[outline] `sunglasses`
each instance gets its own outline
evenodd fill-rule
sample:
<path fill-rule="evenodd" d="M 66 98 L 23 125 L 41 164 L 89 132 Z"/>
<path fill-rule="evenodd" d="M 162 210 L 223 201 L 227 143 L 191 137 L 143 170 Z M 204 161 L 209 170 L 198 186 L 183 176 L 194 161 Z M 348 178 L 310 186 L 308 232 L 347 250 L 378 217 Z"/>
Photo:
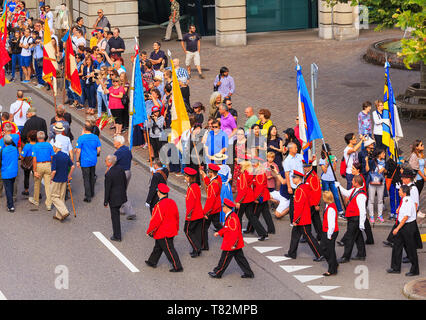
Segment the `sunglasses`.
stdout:
<path fill-rule="evenodd" d="M 212 128 L 217 129 L 215 128 L 219 128 L 219 126 L 212 126 Z"/>
<path fill-rule="evenodd" d="M 228 103 L 225 105 L 230 106 L 232 105 L 232 103 Z"/>
<path fill-rule="evenodd" d="M 117 80 L 113 80 L 112 82 L 114 83 L 115 82 L 120 82 Z"/>

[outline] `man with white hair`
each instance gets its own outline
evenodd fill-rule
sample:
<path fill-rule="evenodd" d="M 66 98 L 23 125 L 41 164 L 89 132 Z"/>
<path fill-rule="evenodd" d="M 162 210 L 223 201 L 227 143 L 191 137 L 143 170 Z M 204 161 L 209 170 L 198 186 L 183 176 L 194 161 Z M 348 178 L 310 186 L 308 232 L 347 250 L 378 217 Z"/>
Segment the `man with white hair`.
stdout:
<path fill-rule="evenodd" d="M 110 206 L 111 217 L 113 230 L 113 235 L 110 239 L 113 241 L 121 242 L 120 208 L 127 200 L 126 188 L 127 182 L 125 172 L 117 163 L 117 157 L 114 155 L 107 155 L 105 162 L 107 169 L 105 176 L 105 189 L 104 206 L 106 207 Z"/>
<path fill-rule="evenodd" d="M 120 166 L 125 172 L 126 176 L 126 189 L 127 189 L 131 179 L 131 168 L 132 154 L 129 147 L 125 146 L 125 140 L 123 136 L 118 135 L 113 138 L 113 143 L 116 150 L 114 154 L 118 160 L 116 164 Z M 122 205 L 121 210 L 126 215 L 128 220 L 132 220 L 136 219 L 136 216 L 130 200 L 128 200 Z"/>
<path fill-rule="evenodd" d="M 53 145 L 53 149 L 55 153 L 52 159 L 51 170 L 51 192 L 52 204 L 56 207 L 56 212 L 53 218 L 62 222 L 65 219 L 69 216 L 69 212 L 65 204 L 65 199 L 67 184 L 72 178 L 72 174 L 75 167 L 69 156 L 64 152 L 62 150 L 62 144 L 58 139 Z"/>
<path fill-rule="evenodd" d="M 64 135 L 65 127 L 64 127 L 62 122 L 56 122 L 53 126 L 53 131 L 55 132 L 55 136 L 51 139 L 50 143 L 53 147 L 56 142 L 59 142 L 61 145 L 61 151 L 69 156 L 71 161 L 73 161 L 73 149 L 72 144 L 69 137 L 68 137 Z"/>

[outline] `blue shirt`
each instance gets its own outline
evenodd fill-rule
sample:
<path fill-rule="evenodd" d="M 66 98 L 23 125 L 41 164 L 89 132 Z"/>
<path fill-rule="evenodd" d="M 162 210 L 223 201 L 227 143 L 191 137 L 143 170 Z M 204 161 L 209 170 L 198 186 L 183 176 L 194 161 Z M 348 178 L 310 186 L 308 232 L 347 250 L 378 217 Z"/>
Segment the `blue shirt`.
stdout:
<path fill-rule="evenodd" d="M 107 66 L 104 64 L 106 63 L 102 61 L 100 64 L 96 59 L 94 62 L 93 60 L 93 65 L 95 69 L 99 69 L 104 66 Z"/>
<path fill-rule="evenodd" d="M 121 146 L 114 154 L 117 158 L 117 165 L 121 166 L 122 169 L 126 171 L 131 169 L 131 166 L 132 154 L 128 146 Z"/>
<path fill-rule="evenodd" d="M 79 137 L 77 141 L 76 148 L 81 149 L 80 160 L 80 167 L 91 167 L 96 166 L 97 162 L 97 147 L 101 147 L 101 143 L 97 135 L 91 133 L 89 134 L 84 134 Z"/>
<path fill-rule="evenodd" d="M 17 134 L 10 134 L 11 138 L 14 143 L 17 148 L 19 146 L 20 136 Z M 5 148 L 4 138 L 3 137 L 0 141 L 0 148 Z"/>
<path fill-rule="evenodd" d="M 53 182 L 61 183 L 66 182 L 68 181 L 68 177 L 69 169 L 73 164 L 73 163 L 70 158 L 67 154 L 61 151 L 58 152 L 58 153 L 53 156 L 51 167 L 51 171 L 56 171 L 55 175 L 53 179 Z"/>
<path fill-rule="evenodd" d="M 53 148 L 50 143 L 46 142 L 38 142 L 33 146 L 32 151 L 33 151 L 31 156 L 36 157 L 37 163 L 44 162 L 50 162 L 53 155 L 55 155 Z"/>
<path fill-rule="evenodd" d="M 34 47 L 33 46 L 33 50 L 34 54 L 33 55 L 34 59 L 42 59 L 43 57 L 43 49 L 41 45 L 42 44 L 39 44 Z"/>
<path fill-rule="evenodd" d="M 34 145 L 29 143 L 25 145 L 21 153 L 21 154 L 23 157 L 27 157 L 32 156 L 32 153 L 33 147 L 35 144 Z"/>
<path fill-rule="evenodd" d="M 296 187 L 298 186 L 293 183 L 293 171 L 295 170 L 301 172 L 299 173 L 304 173 L 303 168 L 303 164 L 302 159 L 303 161 L 303 157 L 301 154 L 297 153 L 294 157 L 290 154 L 286 158 L 283 163 L 283 167 L 285 172 L 290 172 L 289 176 L 290 180 L 291 187 L 294 189 L 298 188 Z"/>
<path fill-rule="evenodd" d="M 209 156 L 213 156 L 214 154 L 218 153 L 224 148 L 228 148 L 228 137 L 226 133 L 224 131 L 220 130 L 217 135 L 213 135 L 213 130 L 208 133 L 206 144 L 208 148 L 208 154 Z M 206 162 L 208 163 L 212 163 L 213 161 L 209 159 L 206 156 Z M 227 152 L 224 153 L 227 154 Z"/>
<path fill-rule="evenodd" d="M 2 180 L 3 179 L 9 179 L 16 178 L 16 177 L 18 173 L 18 163 L 19 153 L 17 148 L 11 145 L 1 149 L 2 162 L 1 171 Z"/>

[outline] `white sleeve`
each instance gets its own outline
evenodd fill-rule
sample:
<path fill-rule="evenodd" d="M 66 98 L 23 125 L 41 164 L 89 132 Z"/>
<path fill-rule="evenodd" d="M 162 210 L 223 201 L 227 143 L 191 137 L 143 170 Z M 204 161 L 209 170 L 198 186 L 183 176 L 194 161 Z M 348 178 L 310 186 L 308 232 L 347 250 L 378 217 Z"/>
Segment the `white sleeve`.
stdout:
<path fill-rule="evenodd" d="M 350 197 L 351 194 L 354 188 L 353 188 L 349 190 L 347 190 L 340 185 L 339 184 L 339 188 L 341 192 L 344 197 Z"/>
<path fill-rule="evenodd" d="M 359 194 L 356 199 L 357 205 L 359 209 L 360 214 L 359 223 L 359 228 L 361 229 L 365 229 L 364 222 L 365 224 L 366 214 L 366 202 L 367 198 L 365 194 Z"/>
<path fill-rule="evenodd" d="M 331 239 L 333 232 L 334 234 L 335 226 L 335 222 L 336 212 L 333 207 L 328 209 L 327 217 L 328 229 L 327 234 L 327 238 L 330 239 Z"/>
<path fill-rule="evenodd" d="M 374 111 L 373 114 L 373 120 L 375 125 L 380 125 L 382 122 L 380 118 L 379 120 L 379 118 L 376 111 Z"/>

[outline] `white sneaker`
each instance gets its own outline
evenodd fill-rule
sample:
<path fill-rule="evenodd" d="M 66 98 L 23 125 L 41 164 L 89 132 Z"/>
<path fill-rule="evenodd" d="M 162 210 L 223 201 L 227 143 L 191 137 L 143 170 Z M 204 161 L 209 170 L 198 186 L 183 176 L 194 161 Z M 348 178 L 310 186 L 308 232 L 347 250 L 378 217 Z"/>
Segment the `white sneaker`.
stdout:
<path fill-rule="evenodd" d="M 421 218 L 425 218 L 426 216 L 426 214 L 421 212 L 420 210 L 418 213 L 418 217 Z"/>
<path fill-rule="evenodd" d="M 31 204 L 38 206 L 39 204 L 36 202 L 35 201 L 33 197 L 29 197 L 28 200 Z"/>

